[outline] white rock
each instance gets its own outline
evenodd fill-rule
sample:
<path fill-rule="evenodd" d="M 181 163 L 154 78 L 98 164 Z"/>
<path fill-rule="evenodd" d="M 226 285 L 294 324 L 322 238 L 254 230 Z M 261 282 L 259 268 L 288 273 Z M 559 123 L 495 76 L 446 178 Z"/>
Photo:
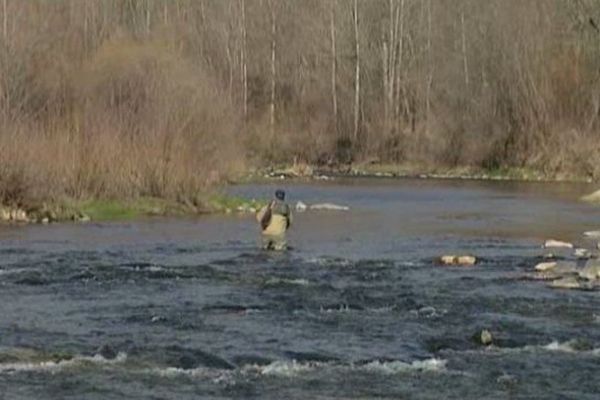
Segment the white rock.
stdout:
<path fill-rule="evenodd" d="M 440 263 L 441 263 L 445 265 L 450 265 L 454 264 L 457 257 L 453 255 L 444 255 L 439 258 Z"/>
<path fill-rule="evenodd" d="M 543 262 L 536 265 L 535 268 L 536 271 L 547 271 L 556 268 L 557 264 L 556 262 Z"/>
<path fill-rule="evenodd" d="M 467 266 L 470 265 L 474 265 L 477 261 L 476 257 L 468 255 L 464 255 L 466 256 L 459 256 L 457 259 L 458 264 Z"/>
<path fill-rule="evenodd" d="M 477 261 L 476 257 L 469 255 L 463 255 L 459 256 L 453 255 L 444 255 L 439 258 L 439 262 L 444 265 L 453 265 L 470 266 L 475 265 Z"/>
<path fill-rule="evenodd" d="M 297 211 L 302 212 L 306 211 L 307 207 L 307 205 L 301 201 L 298 201 L 295 206 L 296 210 Z"/>
<path fill-rule="evenodd" d="M 600 238 L 600 230 L 595 230 L 597 231 L 587 231 L 583 233 L 584 236 L 590 238 Z"/>
<path fill-rule="evenodd" d="M 550 240 L 546 240 L 544 244 L 544 248 L 568 248 L 572 249 L 574 247 L 572 243 L 551 239 Z"/>
<path fill-rule="evenodd" d="M 310 206 L 311 211 L 312 210 L 318 210 L 337 211 L 348 211 L 349 207 L 347 206 L 339 205 L 331 203 L 317 203 L 319 204 L 314 204 Z"/>
<path fill-rule="evenodd" d="M 572 277 L 565 277 L 567 278 L 562 278 L 557 280 L 551 281 L 550 286 L 554 288 L 571 289 L 578 289 L 582 287 L 580 283 L 578 282 L 576 278 Z"/>

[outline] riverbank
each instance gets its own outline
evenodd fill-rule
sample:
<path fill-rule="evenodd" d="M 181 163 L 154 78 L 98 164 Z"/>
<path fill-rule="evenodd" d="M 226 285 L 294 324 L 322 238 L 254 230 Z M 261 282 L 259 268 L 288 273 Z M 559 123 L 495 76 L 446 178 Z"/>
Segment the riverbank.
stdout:
<path fill-rule="evenodd" d="M 194 204 L 152 197 L 144 197 L 136 199 L 90 200 L 67 200 L 44 203 L 40 205 L 18 206 L 0 206 L 0 223 L 39 223 L 68 222 L 115 221 L 131 220 L 143 217 L 164 216 L 177 216 L 211 214 L 215 213 L 254 212 L 264 205 L 263 201 L 226 195 L 222 193 L 214 192 L 201 201 Z"/>
<path fill-rule="evenodd" d="M 228 195 L 217 189 L 211 189 L 210 193 L 192 202 L 177 201 L 155 197 L 142 197 L 130 199 L 100 199 L 48 201 L 24 206 L 0 206 L 0 222 L 19 223 L 37 223 L 130 220 L 143 217 L 162 216 L 178 216 L 223 213 L 246 212 L 254 212 L 264 205 L 264 200 L 249 199 Z M 349 165 L 339 166 L 316 166 L 300 163 L 253 169 L 230 180 L 227 184 L 256 183 L 286 180 L 322 181 L 347 178 L 393 178 L 506 181 L 539 182 L 551 183 L 555 182 L 592 183 L 591 179 L 580 176 L 564 174 L 549 174 L 527 168 L 513 168 L 487 169 L 468 167 L 441 168 L 415 164 L 389 164 L 373 162 L 366 162 Z M 594 203 L 599 202 L 596 197 L 584 196 L 582 200 Z"/>
<path fill-rule="evenodd" d="M 486 180 L 498 180 L 532 182 L 559 182 L 590 183 L 594 182 L 591 178 L 579 175 L 566 173 L 549 173 L 529 168 L 506 167 L 491 169 L 464 166 L 454 167 L 437 167 L 424 164 L 404 163 L 395 164 L 372 162 L 363 162 L 354 164 L 331 166 L 313 166 L 301 163 L 288 165 L 271 166 L 253 171 L 242 177 L 239 181 L 244 183 L 260 181 L 266 179 L 308 179 L 325 180 L 338 177 L 396 178 L 439 179 Z"/>

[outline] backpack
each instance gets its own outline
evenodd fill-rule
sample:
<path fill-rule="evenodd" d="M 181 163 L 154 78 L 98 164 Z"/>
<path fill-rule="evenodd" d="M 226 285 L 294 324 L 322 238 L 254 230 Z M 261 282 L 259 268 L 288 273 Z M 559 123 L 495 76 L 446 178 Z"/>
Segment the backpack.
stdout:
<path fill-rule="evenodd" d="M 271 204 L 269 204 L 264 212 L 260 221 L 261 228 L 264 230 L 267 228 L 270 223 L 272 215 L 272 213 Z"/>

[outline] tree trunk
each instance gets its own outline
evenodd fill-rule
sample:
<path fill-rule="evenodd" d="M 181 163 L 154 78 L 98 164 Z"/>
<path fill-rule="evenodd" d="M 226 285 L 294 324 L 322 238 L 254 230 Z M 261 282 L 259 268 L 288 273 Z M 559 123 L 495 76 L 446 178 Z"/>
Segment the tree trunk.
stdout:
<path fill-rule="evenodd" d="M 8 3 L 7 5 L 8 0 L 3 0 L 3 38 L 5 42 L 6 43 L 8 39 Z"/>
<path fill-rule="evenodd" d="M 397 7 L 396 18 L 396 42 L 397 49 L 393 67 L 395 71 L 393 77 L 395 80 L 395 89 L 390 94 L 392 103 L 394 107 L 395 129 L 395 134 L 398 135 L 401 133 L 401 107 L 404 90 L 401 80 L 402 75 L 401 71 L 403 67 L 404 45 L 404 7 L 405 1 L 401 0 L 399 9 Z"/>
<path fill-rule="evenodd" d="M 277 31 L 276 22 L 275 7 L 273 3 L 275 0 L 271 0 L 270 4 L 271 12 L 271 81 L 270 104 L 270 126 L 271 138 L 274 138 L 275 126 L 275 100 L 276 78 L 276 35 Z"/>
<path fill-rule="evenodd" d="M 246 11 L 245 0 L 241 0 L 241 6 L 242 28 L 242 50 L 241 54 L 242 72 L 243 101 L 243 111 L 244 123 L 246 123 L 248 115 L 248 94 L 247 71 L 247 34 L 246 15 Z"/>
<path fill-rule="evenodd" d="M 426 84 L 426 134 L 429 135 L 430 123 L 431 95 L 431 88 L 433 77 L 433 70 L 431 42 L 432 29 L 431 22 L 431 0 L 427 0 L 427 48 L 428 68 Z"/>
<path fill-rule="evenodd" d="M 354 110 L 354 127 L 353 134 L 354 144 L 357 145 L 359 130 L 360 108 L 360 55 L 359 32 L 358 0 L 354 0 L 353 9 L 354 30 L 355 48 L 355 87 Z"/>
<path fill-rule="evenodd" d="M 150 36 L 151 22 L 151 9 L 150 0 L 146 0 L 146 8 L 145 12 L 146 22 L 146 35 Z"/>
<path fill-rule="evenodd" d="M 462 48 L 463 64 L 465 85 L 468 90 L 470 83 L 468 65 L 467 53 L 466 40 L 465 26 L 464 13 L 464 9 L 461 13 L 461 26 Z"/>
<path fill-rule="evenodd" d="M 337 134 L 338 128 L 338 115 L 337 92 L 337 59 L 336 40 L 335 17 L 335 0 L 331 0 L 330 15 L 330 26 L 331 48 L 331 74 L 332 106 L 334 122 L 334 129 Z"/>

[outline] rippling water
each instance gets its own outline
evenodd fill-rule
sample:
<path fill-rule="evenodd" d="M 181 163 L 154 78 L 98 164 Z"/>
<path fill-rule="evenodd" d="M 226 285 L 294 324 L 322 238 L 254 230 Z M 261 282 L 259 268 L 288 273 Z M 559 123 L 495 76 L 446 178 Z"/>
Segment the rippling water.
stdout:
<path fill-rule="evenodd" d="M 567 291 L 548 288 L 545 282 L 524 279 L 543 254 L 539 244 L 547 237 L 582 242 L 581 232 L 600 228 L 600 210 L 574 201 L 581 193 L 592 190 L 586 186 L 461 182 L 359 180 L 314 185 L 287 185 L 290 201 L 327 202 L 350 205 L 350 212 L 308 212 L 297 215 L 289 240 L 295 249 L 284 254 L 260 252 L 257 248 L 257 228 L 251 216 L 216 216 L 193 219 L 153 219 L 127 223 L 0 227 L 0 399 L 172 399 L 227 398 L 285 399 L 404 398 L 548 398 L 597 399 L 600 392 L 600 291 Z M 474 253 L 483 260 L 471 269 L 438 267 L 433 260 L 442 253 Z M 231 191 L 250 197 L 270 196 L 274 185 L 237 186 Z M 471 337 L 485 327 L 495 336 L 494 346 L 481 347 Z"/>

